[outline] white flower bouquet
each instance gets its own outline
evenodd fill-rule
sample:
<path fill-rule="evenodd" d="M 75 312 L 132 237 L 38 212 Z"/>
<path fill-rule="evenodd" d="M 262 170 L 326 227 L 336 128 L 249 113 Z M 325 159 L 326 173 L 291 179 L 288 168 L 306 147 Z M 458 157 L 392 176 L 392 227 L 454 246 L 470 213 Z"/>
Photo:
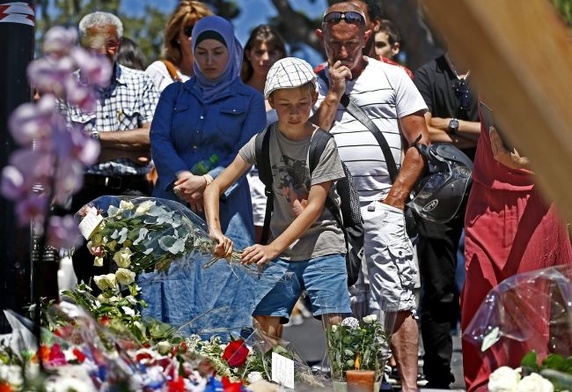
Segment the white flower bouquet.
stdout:
<path fill-rule="evenodd" d="M 111 257 L 118 268 L 116 274 L 99 277 L 95 280 L 99 287 L 115 286 L 116 283 L 128 284 L 135 279 L 135 274 L 150 270 L 167 271 L 174 260 L 196 252 L 210 255 L 215 244 L 208 236 L 205 222 L 182 204 L 170 200 L 146 197 L 101 196 L 82 208 L 78 213 L 81 220 L 80 227 L 85 237 L 89 240 L 88 247 L 95 257 L 94 265 L 103 265 L 103 257 Z M 236 250 L 228 261 L 237 263 L 240 259 L 240 252 Z"/>

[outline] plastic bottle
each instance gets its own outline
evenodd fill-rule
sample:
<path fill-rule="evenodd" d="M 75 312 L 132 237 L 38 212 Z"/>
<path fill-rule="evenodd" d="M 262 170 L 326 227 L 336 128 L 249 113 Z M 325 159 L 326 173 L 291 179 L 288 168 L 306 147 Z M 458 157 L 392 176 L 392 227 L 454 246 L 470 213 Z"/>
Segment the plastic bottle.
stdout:
<path fill-rule="evenodd" d="M 215 166 L 218 161 L 218 157 L 216 154 L 212 154 L 208 159 L 205 159 L 198 162 L 191 168 L 191 172 L 196 175 L 202 175 L 206 174 Z"/>

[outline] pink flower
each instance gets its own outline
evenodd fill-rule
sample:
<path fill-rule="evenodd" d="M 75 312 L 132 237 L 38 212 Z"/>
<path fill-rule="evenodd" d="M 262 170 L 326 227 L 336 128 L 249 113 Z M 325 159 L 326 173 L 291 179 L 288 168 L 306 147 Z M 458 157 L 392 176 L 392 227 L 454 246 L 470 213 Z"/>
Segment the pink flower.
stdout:
<path fill-rule="evenodd" d="M 84 49 L 80 48 L 76 48 L 69 53 L 79 67 L 82 78 L 92 84 L 102 87 L 107 87 L 110 82 L 113 70 L 112 65 L 107 57 L 103 56 L 95 56 Z"/>

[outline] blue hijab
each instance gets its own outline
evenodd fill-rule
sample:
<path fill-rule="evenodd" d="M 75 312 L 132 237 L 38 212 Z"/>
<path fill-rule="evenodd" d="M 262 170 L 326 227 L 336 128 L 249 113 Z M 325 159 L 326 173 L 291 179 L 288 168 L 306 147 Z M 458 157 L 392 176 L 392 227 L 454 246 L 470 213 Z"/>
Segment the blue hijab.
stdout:
<path fill-rule="evenodd" d="M 197 83 L 203 95 L 204 103 L 209 103 L 220 97 L 222 93 L 226 93 L 228 87 L 235 79 L 239 77 L 243 56 L 243 49 L 234 34 L 234 30 L 231 24 L 224 18 L 217 16 L 208 16 L 199 20 L 195 25 L 192 32 L 192 50 L 194 57 L 196 46 L 204 37 L 200 36 L 206 32 L 206 37 L 211 38 L 214 36 L 220 37 L 224 40 L 223 44 L 227 47 L 229 54 L 229 59 L 224 71 L 217 79 L 210 79 L 205 77 L 198 66 L 196 61 L 194 61 L 193 68 Z"/>

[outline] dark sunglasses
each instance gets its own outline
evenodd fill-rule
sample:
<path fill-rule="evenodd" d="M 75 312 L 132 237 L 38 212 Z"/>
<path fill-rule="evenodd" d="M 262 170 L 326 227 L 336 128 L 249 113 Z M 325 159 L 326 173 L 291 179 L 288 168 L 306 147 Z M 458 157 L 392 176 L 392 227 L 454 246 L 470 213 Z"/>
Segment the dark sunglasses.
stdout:
<path fill-rule="evenodd" d="M 188 25 L 190 26 L 185 26 L 183 29 L 184 34 L 188 37 L 190 37 L 192 36 L 192 32 L 194 27 L 193 25 Z"/>
<path fill-rule="evenodd" d="M 472 102 L 472 98 L 469 91 L 469 87 L 467 81 L 463 78 L 456 80 L 454 87 L 453 88 L 459 103 L 459 110 L 469 110 Z"/>
<path fill-rule="evenodd" d="M 365 20 L 364 16 L 360 13 L 356 11 L 349 11 L 343 12 L 337 11 L 333 11 L 324 15 L 323 19 L 323 23 L 332 23 L 336 24 L 343 20 L 347 23 L 352 24 L 365 24 Z"/>

